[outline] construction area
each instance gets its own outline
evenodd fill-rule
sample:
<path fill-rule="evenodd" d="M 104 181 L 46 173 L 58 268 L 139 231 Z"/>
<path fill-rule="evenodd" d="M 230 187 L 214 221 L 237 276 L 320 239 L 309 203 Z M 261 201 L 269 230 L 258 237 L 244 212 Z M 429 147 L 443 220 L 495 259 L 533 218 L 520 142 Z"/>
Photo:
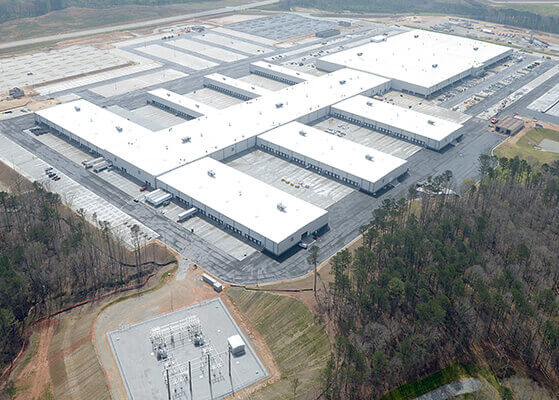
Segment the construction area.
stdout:
<path fill-rule="evenodd" d="M 267 377 L 267 372 L 250 345 L 220 299 L 216 298 L 205 302 L 132 325 L 108 333 L 110 345 L 114 354 L 130 399 L 221 399 L 259 381 Z"/>

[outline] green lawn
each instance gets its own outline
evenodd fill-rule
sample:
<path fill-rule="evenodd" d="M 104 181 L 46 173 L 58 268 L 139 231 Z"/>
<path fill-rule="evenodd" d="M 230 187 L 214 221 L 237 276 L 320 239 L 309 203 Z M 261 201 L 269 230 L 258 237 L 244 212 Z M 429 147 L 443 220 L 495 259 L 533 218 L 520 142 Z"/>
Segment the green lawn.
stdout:
<path fill-rule="evenodd" d="M 524 159 L 531 164 L 542 163 L 549 163 L 555 160 L 559 160 L 559 154 L 538 150 L 533 147 L 539 145 L 542 139 L 546 138 L 552 140 L 559 141 L 559 132 L 554 130 L 538 128 L 534 128 L 528 132 L 514 144 L 511 144 L 506 142 L 502 144 L 495 149 L 494 154 L 499 157 L 504 157 L 513 158 L 517 156 L 522 159 Z"/>
<path fill-rule="evenodd" d="M 251 396 L 251 400 L 258 399 L 266 400 L 291 398 L 293 394 L 293 382 L 296 377 L 299 381 L 297 395 L 304 394 L 320 383 L 320 374 L 330 356 L 331 349 L 329 341 L 324 328 L 316 319 L 315 315 L 301 302 L 290 297 L 260 292 L 249 291 L 239 288 L 230 288 L 227 293 L 231 300 L 248 319 L 252 325 L 263 337 L 270 349 L 281 372 L 281 380 L 257 392 Z"/>

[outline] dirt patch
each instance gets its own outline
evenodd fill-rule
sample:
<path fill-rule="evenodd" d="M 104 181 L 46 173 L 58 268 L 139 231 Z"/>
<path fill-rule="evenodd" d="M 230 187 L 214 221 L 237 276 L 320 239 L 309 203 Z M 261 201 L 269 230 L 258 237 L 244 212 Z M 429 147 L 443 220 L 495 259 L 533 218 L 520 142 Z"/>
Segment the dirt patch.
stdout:
<path fill-rule="evenodd" d="M 39 339 L 38 345 L 29 345 L 23 356 L 22 361 L 23 366 L 20 372 L 17 368 L 12 374 L 18 376 L 14 386 L 20 388 L 25 388 L 19 390 L 16 397 L 17 400 L 34 399 L 40 396 L 46 386 L 51 384 L 48 365 L 48 349 L 57 324 L 57 320 L 46 320 L 37 325 L 36 329 Z"/>

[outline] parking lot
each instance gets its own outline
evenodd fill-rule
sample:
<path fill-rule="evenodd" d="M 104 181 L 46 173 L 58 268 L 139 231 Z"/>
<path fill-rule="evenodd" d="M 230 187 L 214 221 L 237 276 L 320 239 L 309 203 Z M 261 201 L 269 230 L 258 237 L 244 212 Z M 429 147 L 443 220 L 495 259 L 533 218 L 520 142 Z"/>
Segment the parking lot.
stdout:
<path fill-rule="evenodd" d="M 115 206 L 73 180 L 55 168 L 51 171 L 61 178 L 55 181 L 46 175 L 45 170 L 51 166 L 42 160 L 0 134 L 0 161 L 12 167 L 18 172 L 30 180 L 42 183 L 46 189 L 59 194 L 63 203 L 67 204 L 74 211 L 83 210 L 85 216 L 92 224 L 96 225 L 98 221 L 108 221 L 114 236 L 121 239 L 122 243 L 130 248 L 134 248 L 136 242 L 131 230 L 132 226 L 136 225 L 140 227 L 139 238 L 142 244 L 159 237 L 154 231 L 125 213 Z M 78 152 L 73 152 L 71 157 L 76 158 L 80 156 Z M 42 139 L 49 135 L 41 135 Z M 55 146 L 60 143 L 52 142 Z M 58 147 L 61 151 L 63 147 Z"/>
<path fill-rule="evenodd" d="M 297 15 L 287 14 L 278 14 L 270 16 L 238 22 L 227 26 L 228 29 L 237 30 L 242 32 L 275 40 L 281 41 L 296 37 L 304 36 L 328 29 L 335 28 L 338 26 L 327 21 L 302 17 Z"/>
<path fill-rule="evenodd" d="M 106 84 L 89 89 L 92 92 L 104 97 L 111 97 L 119 95 L 154 85 L 156 85 L 173 80 L 186 77 L 188 75 L 182 72 L 171 69 L 166 69 L 155 72 Z"/>
<path fill-rule="evenodd" d="M 392 155 L 401 158 L 406 159 L 422 149 L 421 147 L 393 137 L 365 128 L 334 118 L 329 118 L 318 123 L 314 127 L 336 135 L 352 141 Z"/>
<path fill-rule="evenodd" d="M 327 208 L 343 198 L 355 190 L 348 186 L 291 163 L 285 160 L 259 150 L 254 151 L 229 161 L 227 164 L 232 167 L 292 195 L 322 208 Z"/>
<path fill-rule="evenodd" d="M 220 92 L 209 88 L 203 88 L 198 90 L 185 94 L 186 97 L 193 99 L 202 103 L 209 106 L 219 109 L 223 109 L 243 102 L 243 100 L 237 98 Z"/>

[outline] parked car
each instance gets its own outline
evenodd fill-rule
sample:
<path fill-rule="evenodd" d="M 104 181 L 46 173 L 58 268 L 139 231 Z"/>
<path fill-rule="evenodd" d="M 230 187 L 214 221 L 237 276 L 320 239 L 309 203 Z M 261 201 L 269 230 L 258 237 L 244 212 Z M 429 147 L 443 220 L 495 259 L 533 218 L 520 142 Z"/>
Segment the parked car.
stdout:
<path fill-rule="evenodd" d="M 57 181 L 61 179 L 59 176 L 56 176 L 54 179 L 54 181 Z"/>
<path fill-rule="evenodd" d="M 140 188 L 139 191 L 142 192 L 146 190 L 147 190 L 147 186 L 144 186 Z"/>

